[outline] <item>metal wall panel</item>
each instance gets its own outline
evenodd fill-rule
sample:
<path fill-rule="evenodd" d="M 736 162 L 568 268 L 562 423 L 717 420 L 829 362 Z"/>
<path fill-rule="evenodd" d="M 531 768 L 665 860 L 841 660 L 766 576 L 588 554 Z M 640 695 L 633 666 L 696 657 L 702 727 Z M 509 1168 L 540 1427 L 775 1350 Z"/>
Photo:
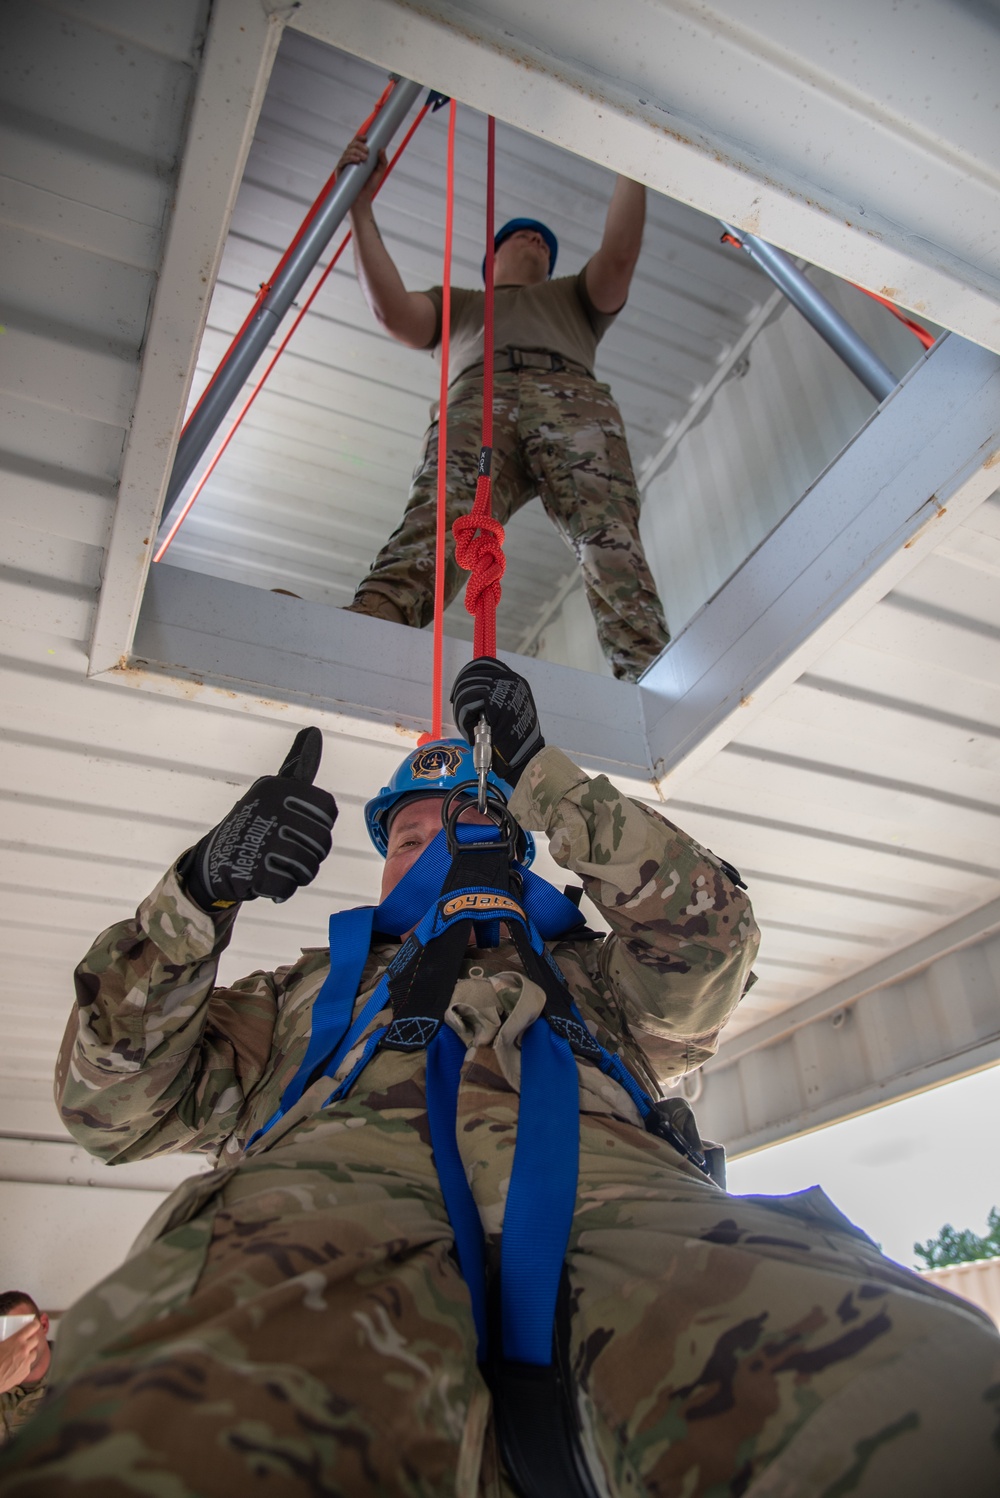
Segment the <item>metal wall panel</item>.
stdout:
<path fill-rule="evenodd" d="M 1000 1330 L 1000 1257 L 949 1266 L 941 1269 L 921 1271 L 922 1275 L 933 1284 L 965 1299 L 987 1313 Z"/>
<path fill-rule="evenodd" d="M 877 403 L 795 309 L 784 303 L 780 313 L 754 341 L 744 365 L 718 392 L 701 422 L 686 436 L 664 472 L 644 478 L 643 539 L 665 603 L 672 632 L 677 634 L 800 498 L 875 410 Z M 812 271 L 810 279 L 900 379 L 924 354 L 919 342 L 893 315 L 863 294 L 821 271 Z"/>
<path fill-rule="evenodd" d="M 638 471 L 643 503 L 640 532 L 673 636 L 677 634 L 747 558 L 872 415 L 877 402 L 794 308 L 782 299 L 771 321 L 756 336 L 725 382 L 706 401 L 699 395 L 692 404 L 697 417 L 662 467 L 653 452 Z M 891 313 L 858 290 L 822 271 L 810 270 L 811 281 L 900 379 L 924 354 L 920 343 Z M 533 653 L 547 659 L 566 659 L 567 640 L 584 626 L 582 587 L 571 589 L 563 606 L 568 618 L 560 625 L 556 614 Z"/>
<path fill-rule="evenodd" d="M 708 1137 L 724 1140 L 728 1151 L 735 1156 L 899 1099 L 1000 1060 L 1000 938 L 995 935 L 947 953 L 902 980 L 874 987 L 836 1008 L 824 1008 L 813 1018 L 797 1018 L 794 1008 L 780 1013 L 769 1029 L 785 1031 L 781 1038 L 755 1047 L 753 1031 L 744 1031 L 734 1049 L 743 1052 L 731 1060 L 724 1047 L 706 1069 L 698 1102 L 698 1118 Z"/>
<path fill-rule="evenodd" d="M 198 1166 L 183 1159 L 141 1186 L 127 1168 L 110 1191 L 81 1183 L 105 1178 L 105 1168 L 70 1147 L 50 1099 L 53 1060 L 71 1000 L 71 969 L 93 934 L 133 903 L 165 845 L 177 844 L 177 828 L 167 826 L 177 744 L 165 721 L 154 729 L 158 753 L 142 742 L 142 709 L 103 713 L 108 691 L 86 683 L 87 648 L 126 434 L 131 421 L 142 347 L 208 10 L 205 0 L 177 0 L 168 7 L 138 7 L 112 0 L 48 4 L 9 0 L 0 21 L 0 255 L 4 268 L 4 336 L 0 343 L 0 488 L 4 520 L 0 582 L 0 844 L 3 860 L 0 942 L 4 955 L 3 1032 L 0 1068 L 0 1234 L 8 1282 L 22 1283 L 56 1311 L 117 1262 L 164 1190 Z"/>

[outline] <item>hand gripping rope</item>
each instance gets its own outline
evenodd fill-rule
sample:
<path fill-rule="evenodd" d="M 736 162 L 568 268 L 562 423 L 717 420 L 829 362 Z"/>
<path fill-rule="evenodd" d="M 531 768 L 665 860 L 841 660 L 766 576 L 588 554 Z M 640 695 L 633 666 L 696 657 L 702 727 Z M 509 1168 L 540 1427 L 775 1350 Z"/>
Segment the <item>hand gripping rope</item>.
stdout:
<path fill-rule="evenodd" d="M 352 238 L 349 230 L 334 253 L 236 417 L 230 429 L 154 555 L 153 562 L 161 561 L 288 345 Z M 232 354 L 246 328 L 250 325 L 281 271 L 337 182 L 336 170 L 329 178 L 316 198 L 284 254 L 267 281 L 262 283 L 250 311 L 185 424 L 186 429 Z M 445 101 L 444 97 L 431 91 L 390 161 L 374 196 L 381 190 L 427 113 L 439 109 Z M 391 80 L 368 117 L 355 134 L 364 137 L 385 104 L 396 83 Z"/>

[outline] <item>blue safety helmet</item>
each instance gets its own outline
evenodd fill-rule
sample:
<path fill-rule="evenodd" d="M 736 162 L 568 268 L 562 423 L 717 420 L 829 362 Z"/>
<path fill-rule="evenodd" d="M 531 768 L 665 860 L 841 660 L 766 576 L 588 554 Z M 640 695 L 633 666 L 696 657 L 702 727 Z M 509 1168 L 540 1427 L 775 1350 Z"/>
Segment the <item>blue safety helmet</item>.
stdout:
<path fill-rule="evenodd" d="M 529 218 L 520 217 L 509 221 L 494 235 L 494 252 L 503 241 L 516 231 L 523 229 L 531 229 L 537 231 L 543 238 L 549 250 L 550 259 L 549 270 L 549 278 L 554 272 L 558 250 L 558 242 L 554 233 L 542 222 Z M 486 261 L 484 256 L 482 268 L 483 278 L 485 281 Z"/>
<path fill-rule="evenodd" d="M 405 802 L 449 792 L 458 784 L 477 780 L 471 747 L 463 739 L 445 739 L 431 742 L 420 747 L 406 757 L 380 792 L 366 804 L 364 813 L 367 830 L 376 849 L 384 858 L 387 854 L 389 829 L 394 812 Z M 513 788 L 490 770 L 487 783 L 508 798 L 513 794 Z M 534 858 L 535 846 L 531 833 L 523 832 L 526 846 L 520 861 L 527 868 Z"/>

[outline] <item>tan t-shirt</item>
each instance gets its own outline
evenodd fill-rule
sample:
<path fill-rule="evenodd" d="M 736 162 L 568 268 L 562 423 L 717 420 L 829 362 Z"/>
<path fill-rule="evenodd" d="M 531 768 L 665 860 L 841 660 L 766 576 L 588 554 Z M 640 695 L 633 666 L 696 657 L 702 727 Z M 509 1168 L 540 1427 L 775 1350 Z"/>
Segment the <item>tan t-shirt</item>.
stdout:
<path fill-rule="evenodd" d="M 494 344 L 497 350 L 508 348 L 555 353 L 593 370 L 597 344 L 618 315 L 599 312 L 588 297 L 583 269 L 575 276 L 563 277 L 531 286 L 503 285 L 495 287 Z M 482 363 L 485 292 L 453 287 L 451 292 L 450 373 L 452 379 Z M 441 340 L 442 287 L 435 287 L 425 292 L 434 304 L 436 315 L 434 335 L 428 347 L 437 355 Z"/>

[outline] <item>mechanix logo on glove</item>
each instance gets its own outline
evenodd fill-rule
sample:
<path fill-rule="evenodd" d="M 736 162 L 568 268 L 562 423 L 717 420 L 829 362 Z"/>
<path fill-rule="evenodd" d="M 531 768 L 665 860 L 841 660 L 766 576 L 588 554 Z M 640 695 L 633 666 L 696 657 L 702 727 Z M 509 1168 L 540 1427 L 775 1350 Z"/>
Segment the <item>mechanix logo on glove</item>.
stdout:
<path fill-rule="evenodd" d="M 188 893 L 205 910 L 223 911 L 242 901 L 263 896 L 281 904 L 298 888 L 311 882 L 329 851 L 338 808 L 331 794 L 312 784 L 323 751 L 320 729 L 302 729 L 278 775 L 259 778 L 224 820 L 187 853 L 178 868 Z"/>
<path fill-rule="evenodd" d="M 251 802 L 241 804 L 217 830 L 202 859 L 203 880 L 209 889 L 222 889 L 227 882 L 235 890 L 242 884 L 249 890 L 261 855 L 262 846 L 278 826 L 277 816 L 266 817 L 259 814 L 260 797 Z M 237 894 L 236 899 L 246 898 L 246 894 Z"/>

